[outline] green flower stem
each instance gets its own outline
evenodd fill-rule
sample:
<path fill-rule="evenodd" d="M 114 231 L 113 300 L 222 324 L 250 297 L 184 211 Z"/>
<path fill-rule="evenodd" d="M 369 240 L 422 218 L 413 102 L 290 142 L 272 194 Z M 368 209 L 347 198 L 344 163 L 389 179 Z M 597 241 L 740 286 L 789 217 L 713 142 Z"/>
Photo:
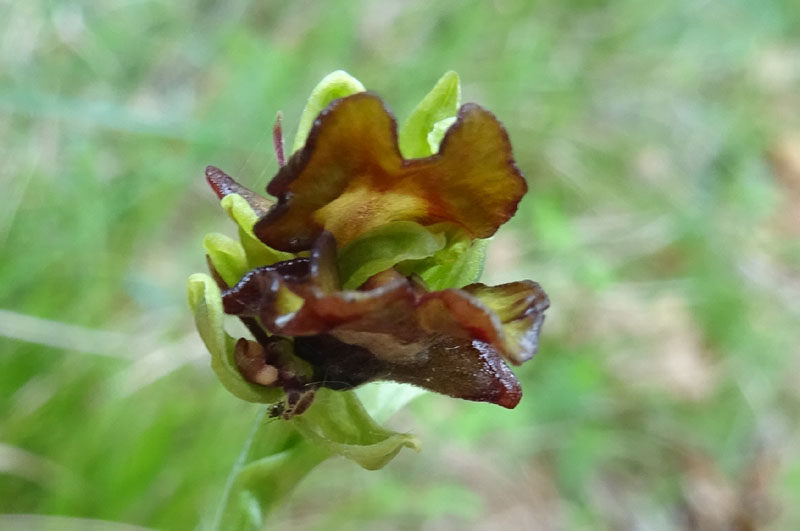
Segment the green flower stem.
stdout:
<path fill-rule="evenodd" d="M 367 470 L 381 469 L 404 447 L 420 451 L 419 442 L 413 435 L 398 433 L 383 427 L 375 421 L 354 392 L 317 389 L 314 402 L 307 412 L 288 420 L 267 418 L 267 407 L 261 410 L 239 456 L 230 473 L 211 530 L 262 530 L 264 520 L 270 512 L 282 503 L 307 473 L 329 456 L 338 455 L 354 461 Z M 391 383 L 366 385 L 361 391 L 376 409 L 371 412 L 385 419 L 421 393 L 420 389 Z"/>
<path fill-rule="evenodd" d="M 289 422 L 267 419 L 267 408 L 263 408 L 256 417 L 253 428 L 245 443 L 239 456 L 230 473 L 211 529 L 215 531 L 232 529 L 241 530 L 261 530 L 265 519 L 272 510 L 280 506 L 298 483 L 316 466 L 329 456 L 327 452 L 305 440 Z"/>

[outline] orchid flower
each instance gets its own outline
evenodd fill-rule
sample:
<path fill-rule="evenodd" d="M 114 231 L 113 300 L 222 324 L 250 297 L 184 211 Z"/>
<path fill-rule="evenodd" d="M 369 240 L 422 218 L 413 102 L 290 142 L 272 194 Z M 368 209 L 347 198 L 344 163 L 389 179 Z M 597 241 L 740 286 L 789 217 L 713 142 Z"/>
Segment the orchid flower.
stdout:
<path fill-rule="evenodd" d="M 223 171 L 209 165 L 205 177 L 239 228 L 239 241 L 215 233 L 206 237 L 205 245 L 211 276 L 195 275 L 190 279 L 189 297 L 199 331 L 212 355 L 212 366 L 224 385 L 241 399 L 272 404 L 271 416 L 291 419 L 302 433 L 330 441 L 330 433 L 306 420 L 326 415 L 319 396 L 350 392 L 369 382 L 394 381 L 458 398 L 514 408 L 522 397 L 522 388 L 509 366 L 529 361 L 537 350 L 539 333 L 549 301 L 539 284 L 526 280 L 495 286 L 478 283 L 487 241 L 514 213 L 528 186 L 515 163 L 508 135 L 499 120 L 483 107 L 470 103 L 459 106 L 459 77 L 448 72 L 400 128 L 382 100 L 344 72 L 334 72 L 315 89 L 303 115 L 293 154 L 285 161 L 280 121 L 273 132 L 280 169 L 265 189 L 274 201 L 242 186 Z M 402 436 L 378 459 L 360 457 L 362 466 L 381 467 L 402 445 L 415 446 L 412 436 Z M 223 313 L 240 318 L 253 337 L 234 339 L 223 329 Z M 375 445 L 400 434 L 386 431 Z M 358 414 L 365 424 L 371 422 L 362 407 Z"/>

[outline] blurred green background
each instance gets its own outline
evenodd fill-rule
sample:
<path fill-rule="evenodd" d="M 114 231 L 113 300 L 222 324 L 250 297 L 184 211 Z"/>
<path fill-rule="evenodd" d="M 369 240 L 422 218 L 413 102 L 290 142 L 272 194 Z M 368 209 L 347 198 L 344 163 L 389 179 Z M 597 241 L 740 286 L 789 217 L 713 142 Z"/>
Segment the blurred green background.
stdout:
<path fill-rule="evenodd" d="M 402 119 L 446 69 L 460 72 L 466 101 L 477 101 L 495 112 L 507 126 L 530 191 L 516 217 L 493 240 L 484 281 L 538 280 L 553 299 L 538 357 L 518 370 L 526 395 L 514 411 L 426 394 L 389 423 L 421 436 L 424 453 L 403 452 L 381 472 L 367 472 L 342 459 L 330 460 L 313 472 L 271 522 L 276 528 L 327 529 L 796 529 L 800 527 L 800 23 L 797 0 L 683 0 L 655 3 L 633 0 L 401 2 L 89 0 L 3 2 L 0 12 L 0 512 L 99 519 L 162 529 L 193 529 L 212 509 L 257 410 L 226 393 L 211 372 L 185 303 L 185 277 L 204 268 L 202 235 L 214 229 L 235 232 L 202 178 L 205 164 L 215 164 L 259 190 L 277 169 L 269 131 L 277 110 L 283 110 L 289 139 L 308 92 L 325 73 L 342 67 L 380 94 Z M 25 521 L 59 528 L 81 520 L 39 518 Z"/>

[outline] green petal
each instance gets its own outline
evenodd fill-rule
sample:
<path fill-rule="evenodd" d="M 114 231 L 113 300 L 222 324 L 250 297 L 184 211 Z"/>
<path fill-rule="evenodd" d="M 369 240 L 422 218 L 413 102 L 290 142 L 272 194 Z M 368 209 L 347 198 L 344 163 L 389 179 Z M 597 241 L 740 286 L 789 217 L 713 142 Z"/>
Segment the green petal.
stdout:
<path fill-rule="evenodd" d="M 435 151 L 429 142 L 428 135 L 434 130 L 437 123 L 445 119 L 456 116 L 460 102 L 461 93 L 459 77 L 455 72 L 451 71 L 444 74 L 432 89 L 417 106 L 408 119 L 401 127 L 398 134 L 398 140 L 401 153 L 406 159 L 426 157 L 430 155 Z M 438 142 L 435 146 L 438 150 Z"/>
<path fill-rule="evenodd" d="M 449 118 L 446 118 L 435 123 L 433 127 L 427 136 L 427 141 L 432 153 L 437 153 L 442 140 L 447 130 L 455 123 L 456 119 L 454 116 Z"/>
<path fill-rule="evenodd" d="M 460 288 L 477 281 L 483 273 L 485 262 L 488 239 L 475 240 L 447 262 L 433 267 L 421 273 L 422 278 L 432 290 L 439 290 L 449 288 Z"/>
<path fill-rule="evenodd" d="M 446 239 L 443 234 L 435 234 L 421 225 L 408 221 L 397 221 L 375 228 L 342 248 L 338 256 L 338 263 L 344 289 L 355 289 L 375 274 L 392 267 L 402 261 L 421 259 L 432 256 L 445 245 Z"/>
<path fill-rule="evenodd" d="M 365 469 L 374 470 L 382 468 L 404 447 L 420 451 L 420 443 L 414 435 L 397 433 L 382 427 L 371 418 L 354 392 L 332 391 L 324 388 L 317 391 L 314 403 L 304 414 L 294 417 L 291 421 L 305 438 L 329 453 L 343 456 L 356 462 Z"/>
<path fill-rule="evenodd" d="M 482 273 L 485 262 L 486 250 L 489 239 L 479 239 L 473 240 L 462 230 L 451 230 L 445 230 L 446 238 L 446 244 L 432 256 L 421 260 L 409 260 L 399 264 L 396 268 L 406 275 L 417 274 L 422 278 L 431 290 L 436 291 L 451 288 L 459 288 L 477 281 Z"/>
<path fill-rule="evenodd" d="M 216 270 L 228 286 L 232 286 L 236 284 L 249 269 L 246 255 L 244 250 L 239 242 L 220 233 L 209 233 L 204 237 L 203 246 L 213 265 Z"/>
<path fill-rule="evenodd" d="M 283 390 L 255 385 L 244 380 L 236 367 L 233 356 L 235 340 L 225 332 L 223 325 L 224 315 L 220 290 L 212 278 L 204 274 L 194 274 L 188 278 L 187 294 L 190 307 L 199 333 L 211 356 L 211 367 L 224 386 L 234 395 L 246 401 L 264 403 L 273 403 L 281 397 Z"/>
<path fill-rule="evenodd" d="M 229 194 L 222 198 L 220 204 L 229 216 L 239 226 L 239 237 L 250 269 L 262 266 L 271 265 L 277 262 L 294 258 L 292 254 L 279 251 L 272 249 L 256 238 L 253 232 L 253 226 L 259 217 L 243 196 L 236 194 Z"/>
<path fill-rule="evenodd" d="M 343 70 L 337 70 L 324 77 L 312 91 L 301 116 L 292 151 L 296 151 L 304 145 L 313 124 L 319 113 L 333 100 L 367 90 L 359 81 Z"/>

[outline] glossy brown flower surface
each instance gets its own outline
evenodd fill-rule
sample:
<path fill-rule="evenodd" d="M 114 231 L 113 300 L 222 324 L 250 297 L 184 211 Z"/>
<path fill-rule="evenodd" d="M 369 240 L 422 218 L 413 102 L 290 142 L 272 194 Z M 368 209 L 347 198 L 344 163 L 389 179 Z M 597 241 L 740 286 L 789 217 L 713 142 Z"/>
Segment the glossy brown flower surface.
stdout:
<path fill-rule="evenodd" d="M 331 232 L 340 246 L 346 245 L 368 230 L 398 220 L 413 221 L 425 226 L 450 223 L 464 230 L 473 238 L 488 238 L 513 215 L 526 189 L 526 183 L 513 161 L 510 143 L 503 127 L 492 113 L 475 104 L 464 104 L 442 141 L 439 152 L 427 158 L 406 160 L 401 156 L 397 141 L 397 124 L 379 97 L 366 91 L 333 101 L 317 118 L 304 147 L 293 155 L 268 186 L 267 191 L 279 200 L 254 227 L 255 235 L 272 248 L 292 252 L 308 250 L 317 236 L 324 230 Z"/>
<path fill-rule="evenodd" d="M 223 293 L 225 313 L 259 319 L 264 328 L 277 335 L 294 337 L 294 352 L 314 366 L 314 378 L 320 385 L 337 389 L 347 389 L 373 380 L 391 380 L 415 385 L 457 398 L 495 403 L 511 409 L 522 397 L 519 383 L 503 359 L 517 363 L 531 357 L 536 349 L 536 337 L 549 301 L 537 283 L 526 281 L 491 287 L 480 284 L 432 292 L 419 282 L 390 269 L 374 276 L 358 290 L 341 291 L 336 270 L 336 245 L 331 233 L 323 232 L 314 243 L 310 256 L 252 270 L 235 286 Z M 530 332 L 521 341 L 517 327 Z M 502 315 L 492 311 L 492 306 L 504 308 Z"/>

